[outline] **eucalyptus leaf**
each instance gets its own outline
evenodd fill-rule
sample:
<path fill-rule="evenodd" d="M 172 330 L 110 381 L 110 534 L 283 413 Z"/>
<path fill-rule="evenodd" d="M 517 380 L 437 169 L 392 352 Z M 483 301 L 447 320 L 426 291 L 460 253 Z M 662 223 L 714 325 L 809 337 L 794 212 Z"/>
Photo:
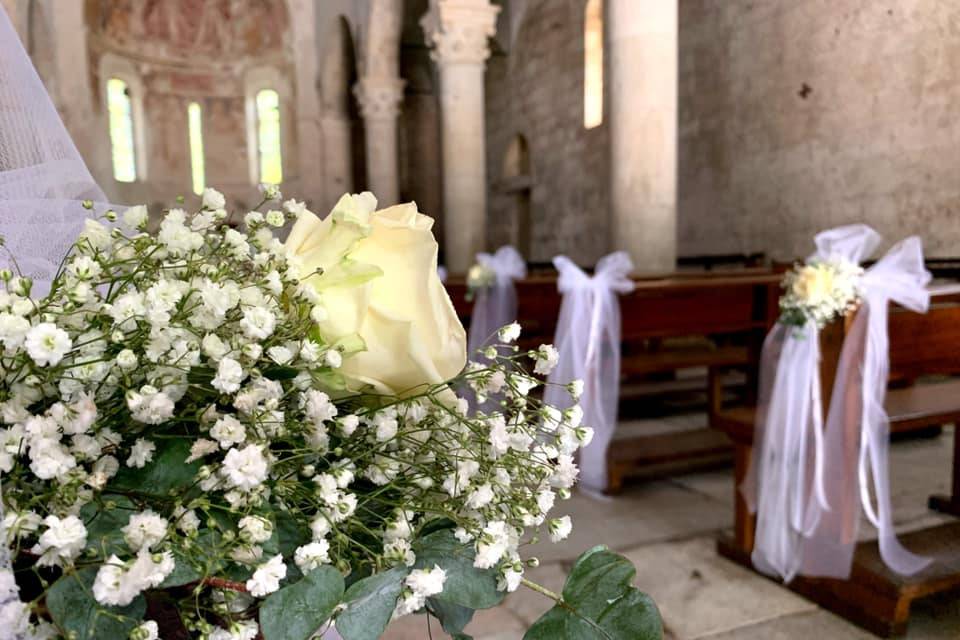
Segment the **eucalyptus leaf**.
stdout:
<path fill-rule="evenodd" d="M 46 603 L 52 618 L 55 623 L 65 635 L 72 635 L 78 640 L 101 640 L 109 638 L 125 639 L 142 620 L 146 611 L 146 602 L 142 595 L 137 597 L 132 603 L 124 607 L 108 607 L 100 604 L 93 598 L 92 587 L 98 569 L 92 567 L 62 576 L 47 592 Z"/>
<path fill-rule="evenodd" d="M 433 598 L 428 598 L 427 603 L 427 608 L 440 622 L 444 631 L 450 635 L 456 640 L 470 640 L 470 637 L 462 632 L 472 619 L 474 614 L 474 610 L 466 607 Z"/>
<path fill-rule="evenodd" d="M 410 570 L 406 567 L 396 567 L 387 571 L 375 574 L 355 582 L 346 592 L 344 598 L 347 607 L 337 618 L 336 624 L 338 633 L 346 640 L 376 640 L 380 638 L 389 623 L 405 579 Z"/>
<path fill-rule="evenodd" d="M 323 566 L 308 573 L 302 579 L 275 592 L 266 598 L 260 608 L 259 619 L 264 640 L 308 640 L 330 618 L 344 593 L 344 580 L 339 571 L 329 566 Z"/>
<path fill-rule="evenodd" d="M 225 563 L 224 557 L 219 548 L 221 541 L 221 533 L 211 530 L 202 530 L 196 539 L 187 539 L 189 546 L 174 548 L 173 553 L 176 566 L 159 587 L 163 589 L 188 584 L 216 574 L 221 570 Z"/>
<path fill-rule="evenodd" d="M 203 463 L 200 459 L 187 464 L 186 460 L 190 455 L 190 449 L 195 439 L 185 437 L 155 440 L 157 447 L 153 459 L 142 468 L 123 467 L 108 486 L 133 491 L 144 494 L 166 496 L 173 490 L 191 486 L 196 475 Z"/>
<path fill-rule="evenodd" d="M 87 531 L 87 549 L 95 551 L 100 558 L 105 558 L 114 553 L 122 552 L 127 548 L 124 539 L 122 528 L 127 525 L 130 516 L 140 511 L 136 505 L 128 498 L 122 495 L 104 494 L 96 501 L 88 503 L 81 508 L 80 517 L 84 521 Z"/>
<path fill-rule="evenodd" d="M 568 577 L 562 593 L 563 602 L 556 605 L 537 621 L 525 634 L 524 640 L 661 640 L 663 633 L 662 624 L 657 607 L 651 599 L 631 585 L 637 571 L 628 560 L 602 546 L 597 546 L 584 553 L 576 562 Z"/>
<path fill-rule="evenodd" d="M 443 569 L 446 575 L 442 593 L 437 595 L 436 599 L 476 610 L 490 608 L 500 603 L 506 594 L 497 590 L 497 575 L 494 569 L 478 569 L 473 566 L 475 552 L 472 545 L 460 543 L 449 529 L 445 529 L 430 534 L 418 540 L 415 546 L 417 558 L 416 569 L 431 569 L 436 565 Z"/>

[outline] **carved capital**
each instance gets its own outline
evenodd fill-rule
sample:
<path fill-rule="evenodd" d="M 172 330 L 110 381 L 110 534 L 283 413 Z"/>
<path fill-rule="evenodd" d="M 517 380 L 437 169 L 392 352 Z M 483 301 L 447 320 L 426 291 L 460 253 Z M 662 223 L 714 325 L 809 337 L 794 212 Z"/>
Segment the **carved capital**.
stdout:
<path fill-rule="evenodd" d="M 364 77 L 357 82 L 353 90 L 359 103 L 362 116 L 366 120 L 394 120 L 399 115 L 405 81 L 399 78 Z"/>
<path fill-rule="evenodd" d="M 483 64 L 490 55 L 488 40 L 496 33 L 496 19 L 501 7 L 493 5 L 487 0 L 432 0 L 430 9 L 420 20 L 428 45 L 432 47 L 431 57 L 439 64 L 471 63 Z"/>

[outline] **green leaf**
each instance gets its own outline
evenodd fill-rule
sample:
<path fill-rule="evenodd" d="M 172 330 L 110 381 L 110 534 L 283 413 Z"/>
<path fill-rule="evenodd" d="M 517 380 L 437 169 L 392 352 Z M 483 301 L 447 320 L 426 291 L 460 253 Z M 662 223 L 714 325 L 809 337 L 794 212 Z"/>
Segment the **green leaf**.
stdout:
<path fill-rule="evenodd" d="M 107 488 L 114 487 L 146 494 L 166 496 L 174 489 L 182 489 L 191 486 L 203 460 L 196 460 L 190 463 L 186 463 L 193 440 L 186 438 L 156 440 L 157 449 L 153 459 L 141 469 L 123 467 Z"/>
<path fill-rule="evenodd" d="M 459 543 L 450 530 L 441 530 L 430 534 L 418 540 L 415 546 L 417 558 L 416 569 L 432 569 L 435 565 L 447 572 L 443 590 L 435 599 L 473 609 L 485 609 L 498 605 L 506 595 L 497 589 L 497 575 L 494 569 L 481 570 L 473 566 L 475 552 L 472 545 Z"/>
<path fill-rule="evenodd" d="M 661 640 L 663 633 L 661 620 L 655 602 L 631 585 L 637 571 L 628 560 L 602 546 L 597 546 L 583 554 L 574 565 L 563 589 L 563 602 L 552 608 L 527 631 L 523 640 L 579 640 L 587 638 L 602 640 Z"/>
<path fill-rule="evenodd" d="M 88 503 L 81 509 L 80 516 L 86 525 L 87 533 L 87 549 L 95 550 L 100 558 L 105 558 L 114 553 L 124 552 L 127 548 L 121 528 L 128 524 L 130 516 L 140 511 L 133 502 L 123 495 L 103 494 L 98 501 Z"/>
<path fill-rule="evenodd" d="M 184 539 L 184 546 L 173 549 L 175 568 L 160 585 L 161 589 L 185 585 L 216 574 L 224 565 L 224 555 L 219 548 L 221 541 L 221 535 L 218 531 L 202 530 L 196 539 Z"/>
<path fill-rule="evenodd" d="M 463 633 L 463 629 L 468 625 L 475 613 L 473 609 L 465 607 L 433 598 L 428 598 L 427 603 L 427 608 L 441 623 L 443 630 L 453 637 L 456 640 L 471 640 L 471 637 Z"/>
<path fill-rule="evenodd" d="M 297 548 L 309 542 L 311 538 L 309 528 L 305 526 L 292 514 L 288 511 L 281 511 L 275 511 L 275 528 L 278 538 L 278 548 L 285 558 L 292 558 Z"/>
<path fill-rule="evenodd" d="M 143 596 L 138 596 L 131 604 L 124 607 L 108 607 L 97 603 L 92 594 L 92 586 L 98 569 L 93 567 L 62 576 L 48 591 L 46 599 L 47 606 L 54 621 L 64 634 L 75 634 L 76 640 L 100 640 L 108 638 L 125 639 L 143 618 L 146 610 L 146 603 Z"/>
<path fill-rule="evenodd" d="M 344 580 L 339 571 L 328 565 L 310 572 L 300 580 L 277 591 L 266 598 L 260 608 L 260 624 L 264 640 L 307 640 L 329 619 L 344 593 Z"/>
<path fill-rule="evenodd" d="M 387 571 L 372 575 L 356 582 L 345 592 L 344 601 L 348 606 L 337 618 L 336 624 L 338 633 L 346 640 L 376 640 L 380 638 L 389 623 L 405 579 L 409 572 L 408 567 L 397 567 Z"/>

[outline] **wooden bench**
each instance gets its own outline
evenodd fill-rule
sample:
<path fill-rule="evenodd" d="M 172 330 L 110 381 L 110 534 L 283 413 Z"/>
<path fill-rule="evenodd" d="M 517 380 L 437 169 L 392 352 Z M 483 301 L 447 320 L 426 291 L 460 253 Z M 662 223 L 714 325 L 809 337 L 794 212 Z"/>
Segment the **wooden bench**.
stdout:
<path fill-rule="evenodd" d="M 776 317 L 780 275 L 768 271 L 750 271 L 740 272 L 700 274 L 696 277 L 686 274 L 656 279 L 637 279 L 635 291 L 621 296 L 623 356 L 622 361 L 622 378 L 629 380 L 655 373 L 670 372 L 685 368 L 704 367 L 710 370 L 722 367 L 747 368 L 749 381 L 754 379 L 763 339 Z M 618 493 L 628 477 L 656 475 L 697 466 L 728 463 L 731 458 L 731 443 L 727 437 L 704 424 L 703 428 L 667 434 L 644 434 L 616 440 L 608 455 L 608 493 Z M 701 335 L 706 338 L 698 346 L 682 349 L 667 349 L 662 344 L 670 339 Z"/>
<path fill-rule="evenodd" d="M 620 297 L 622 321 L 622 380 L 629 381 L 686 368 L 738 367 L 754 374 L 764 336 L 776 318 L 780 275 L 767 269 L 744 269 L 728 272 L 635 275 L 636 291 Z M 702 429 L 677 433 L 649 434 L 618 440 L 608 455 L 609 492 L 620 491 L 625 478 L 637 475 L 654 475 L 689 466 L 730 462 L 732 445 L 726 436 L 705 424 Z M 516 283 L 518 296 L 518 320 L 523 329 L 520 346 L 529 350 L 553 339 L 561 302 L 554 275 L 536 274 Z M 465 300 L 466 288 L 463 280 L 451 279 L 446 285 L 462 319 L 467 325 L 473 305 Z M 681 349 L 668 347 L 671 340 L 691 336 L 705 337 Z"/>
<path fill-rule="evenodd" d="M 797 577 L 789 586 L 792 590 L 883 637 L 905 633 L 911 604 L 917 598 L 960 587 L 960 523 L 951 523 L 900 536 L 905 545 L 916 552 L 938 558 L 934 565 L 915 576 L 905 577 L 889 571 L 882 562 L 875 541 L 858 545 L 850 578 L 845 580 Z M 911 381 L 923 375 L 951 375 L 960 372 L 960 304 L 952 298 L 938 298 L 925 316 L 896 308 L 891 309 L 889 324 L 892 381 Z M 755 520 L 739 490 L 746 476 L 753 453 L 754 407 L 721 407 L 716 397 L 711 403 L 711 425 L 728 435 L 734 441 L 735 455 L 734 491 L 735 499 L 733 537 L 721 536 L 717 546 L 719 554 L 752 568 L 750 556 L 754 545 Z M 892 433 L 960 421 L 960 379 L 889 389 L 885 402 Z M 844 337 L 852 325 L 848 319 L 826 328 L 821 334 L 821 370 L 822 396 L 828 404 Z M 957 465 L 960 449 L 955 445 L 952 496 L 931 498 L 932 505 L 946 512 L 960 514 L 960 470 Z"/>

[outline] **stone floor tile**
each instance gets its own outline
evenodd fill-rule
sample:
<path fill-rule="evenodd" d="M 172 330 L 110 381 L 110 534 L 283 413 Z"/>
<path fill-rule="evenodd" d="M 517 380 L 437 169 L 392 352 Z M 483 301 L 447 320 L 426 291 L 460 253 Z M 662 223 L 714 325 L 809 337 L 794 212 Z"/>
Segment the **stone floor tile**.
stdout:
<path fill-rule="evenodd" d="M 526 624 L 530 625 L 538 619 L 554 605 L 552 600 L 528 588 L 522 586 L 507 598 L 504 605 Z M 562 590 L 567 574 L 567 570 L 559 564 L 542 565 L 535 569 L 529 569 L 525 572 L 527 578 L 557 593 Z"/>
<path fill-rule="evenodd" d="M 558 502 L 554 509 L 555 516 L 570 515 L 574 524 L 572 535 L 563 544 L 554 544 L 544 540 L 528 549 L 524 554 L 537 556 L 545 563 L 574 560 L 584 551 L 602 542 L 614 550 L 629 549 L 640 545 L 715 531 L 732 526 L 732 512 L 729 506 L 708 496 L 666 481 L 635 483 L 627 488 L 624 493 L 614 498 L 593 497 L 578 492 L 567 502 Z"/>
<path fill-rule="evenodd" d="M 823 610 L 789 615 L 717 633 L 713 633 L 697 636 L 697 640 L 808 640 L 812 639 L 825 640 L 873 640 L 874 636 Z"/>
<path fill-rule="evenodd" d="M 656 600 L 666 626 L 680 639 L 687 640 L 777 618 L 786 615 L 816 610 L 814 605 L 794 594 L 717 555 L 712 535 L 685 541 L 644 546 L 624 554 L 638 569 L 636 585 Z"/>
<path fill-rule="evenodd" d="M 465 629 L 466 634 L 478 637 L 505 632 L 521 632 L 528 626 L 502 603 L 500 606 L 486 610 L 477 611 L 470 623 Z"/>
<path fill-rule="evenodd" d="M 734 500 L 734 484 L 732 467 L 724 468 L 672 476 L 670 482 L 685 488 L 705 495 L 732 508 Z"/>

